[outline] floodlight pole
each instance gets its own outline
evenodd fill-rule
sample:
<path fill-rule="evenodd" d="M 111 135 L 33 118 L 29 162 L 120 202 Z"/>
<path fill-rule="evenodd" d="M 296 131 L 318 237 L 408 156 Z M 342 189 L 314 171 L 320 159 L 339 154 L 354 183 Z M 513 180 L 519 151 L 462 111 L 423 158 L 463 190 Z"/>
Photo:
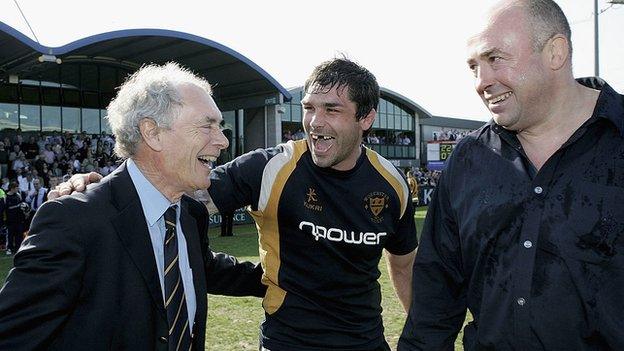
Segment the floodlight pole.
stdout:
<path fill-rule="evenodd" d="M 595 69 L 594 76 L 598 77 L 599 75 L 599 30 L 598 13 L 599 15 L 598 8 L 598 0 L 594 0 L 594 48 L 595 56 L 594 61 L 595 59 Z"/>

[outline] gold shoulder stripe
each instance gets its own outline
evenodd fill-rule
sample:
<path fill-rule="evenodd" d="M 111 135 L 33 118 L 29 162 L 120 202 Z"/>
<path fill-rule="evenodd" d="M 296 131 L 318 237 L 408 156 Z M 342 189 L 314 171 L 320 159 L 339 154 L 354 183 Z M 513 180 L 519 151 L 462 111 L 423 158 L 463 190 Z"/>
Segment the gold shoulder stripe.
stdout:
<path fill-rule="evenodd" d="M 371 149 L 365 148 L 367 157 L 373 166 L 384 178 L 392 186 L 400 200 L 401 211 L 400 212 L 401 219 L 407 207 L 407 202 L 409 199 L 409 188 L 397 169 L 387 160 Z"/>
<path fill-rule="evenodd" d="M 294 142 L 290 141 L 283 145 L 284 151 L 270 159 L 263 172 L 262 182 L 257 211 L 250 212 L 256 222 L 259 238 L 259 249 L 260 259 L 264 273 L 261 281 L 268 286 L 267 292 L 263 301 L 263 306 L 266 312 L 272 314 L 280 308 L 287 293 L 279 287 L 280 251 L 279 228 L 277 218 L 277 211 L 282 192 L 287 181 L 293 172 L 301 156 L 308 148 L 305 139 Z"/>

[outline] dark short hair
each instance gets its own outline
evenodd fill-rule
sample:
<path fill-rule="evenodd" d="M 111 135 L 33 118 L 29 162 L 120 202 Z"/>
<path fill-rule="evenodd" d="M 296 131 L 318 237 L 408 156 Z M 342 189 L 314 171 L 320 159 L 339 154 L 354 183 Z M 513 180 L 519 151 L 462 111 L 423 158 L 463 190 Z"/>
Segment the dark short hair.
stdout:
<path fill-rule="evenodd" d="M 347 88 L 348 96 L 349 100 L 356 104 L 356 119 L 359 120 L 367 116 L 373 109 L 377 110 L 380 97 L 380 90 L 375 76 L 365 68 L 354 62 L 346 58 L 336 58 L 322 63 L 315 68 L 305 83 L 304 88 L 304 93 L 326 93 L 334 87 L 337 89 Z M 363 136 L 367 136 L 371 128 L 363 132 Z"/>

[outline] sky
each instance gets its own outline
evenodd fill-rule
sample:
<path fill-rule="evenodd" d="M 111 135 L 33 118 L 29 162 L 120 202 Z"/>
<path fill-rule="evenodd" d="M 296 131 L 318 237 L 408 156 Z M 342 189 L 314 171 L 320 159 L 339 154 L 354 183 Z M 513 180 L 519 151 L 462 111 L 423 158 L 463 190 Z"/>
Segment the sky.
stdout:
<path fill-rule="evenodd" d="M 450 0 L 444 1 L 402 0 L 365 1 L 339 0 L 316 0 L 312 2 L 279 0 L 247 1 L 238 0 L 216 1 L 177 0 L 173 1 L 113 0 L 102 1 L 66 0 L 55 1 L 17 0 L 39 42 L 44 46 L 58 47 L 87 36 L 123 29 L 154 28 L 174 30 L 195 34 L 227 46 L 252 60 L 287 88 L 301 86 L 316 64 L 342 54 L 368 68 L 377 78 L 380 85 L 408 97 L 433 115 L 481 120 L 489 120 L 489 113 L 474 91 L 473 77 L 467 68 L 465 44 L 467 36 L 478 29 L 482 12 L 493 4 L 495 0 Z M 611 5 L 605 0 L 598 0 L 599 8 L 600 76 L 619 92 L 624 93 L 624 5 Z M 574 51 L 573 62 L 574 76 L 594 76 L 594 0 L 558 0 L 571 25 Z M 13 0 L 0 0 L 0 21 L 35 39 Z"/>

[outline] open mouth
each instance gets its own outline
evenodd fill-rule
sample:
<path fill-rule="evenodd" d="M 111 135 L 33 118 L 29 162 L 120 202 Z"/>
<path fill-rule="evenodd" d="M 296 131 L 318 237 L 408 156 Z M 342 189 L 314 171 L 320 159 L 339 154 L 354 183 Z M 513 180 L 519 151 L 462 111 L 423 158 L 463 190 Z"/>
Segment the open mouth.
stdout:
<path fill-rule="evenodd" d="M 315 153 L 322 153 L 326 152 L 330 150 L 334 143 L 335 137 L 332 136 L 319 134 L 311 133 L 311 137 L 314 148 Z"/>
<path fill-rule="evenodd" d="M 197 159 L 201 164 L 210 169 L 212 169 L 213 165 L 217 158 L 218 157 L 212 156 L 199 156 Z"/>
<path fill-rule="evenodd" d="M 509 98 L 512 94 L 512 92 L 507 92 L 505 93 L 488 99 L 489 104 L 497 104 L 504 101 Z"/>

